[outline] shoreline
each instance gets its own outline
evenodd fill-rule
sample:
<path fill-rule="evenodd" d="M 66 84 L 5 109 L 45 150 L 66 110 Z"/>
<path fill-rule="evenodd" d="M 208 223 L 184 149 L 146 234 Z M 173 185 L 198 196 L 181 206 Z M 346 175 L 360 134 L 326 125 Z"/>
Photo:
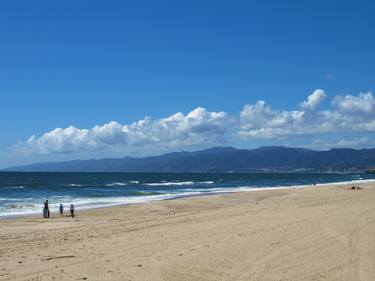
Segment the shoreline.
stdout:
<path fill-rule="evenodd" d="M 336 185 L 340 186 L 341 185 L 358 184 L 375 183 L 375 179 L 360 179 L 362 180 L 344 181 L 340 182 L 322 183 L 316 184 L 316 186 L 310 185 L 298 185 L 284 186 L 262 187 L 254 187 L 246 186 L 242 187 L 224 188 L 218 191 L 200 192 L 191 192 L 191 194 L 183 194 L 169 195 L 164 198 L 158 199 L 151 198 L 152 194 L 150 197 L 150 200 L 141 202 L 129 203 L 116 203 L 109 205 L 97 206 L 80 208 L 76 208 L 77 211 L 83 211 L 101 209 L 117 207 L 123 206 L 127 206 L 149 204 L 154 202 L 158 202 L 188 198 L 195 197 L 202 197 L 221 194 L 227 194 L 247 192 L 265 191 L 278 190 L 285 190 L 296 189 L 309 188 L 329 186 Z M 37 217 L 42 216 L 42 211 L 39 213 L 30 213 L 20 214 L 5 216 L 0 216 L 0 221 L 5 220 L 10 220 L 19 218 L 24 217 Z M 52 214 L 59 215 L 56 210 L 50 212 Z M 135 197 L 130 197 L 136 199 L 137 197 L 133 196 Z"/>

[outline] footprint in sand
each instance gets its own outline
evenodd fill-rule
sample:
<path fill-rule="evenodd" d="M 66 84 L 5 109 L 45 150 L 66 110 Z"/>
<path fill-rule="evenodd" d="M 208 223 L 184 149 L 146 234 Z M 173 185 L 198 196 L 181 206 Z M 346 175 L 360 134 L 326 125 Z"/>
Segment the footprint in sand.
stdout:
<path fill-rule="evenodd" d="M 42 276 L 36 276 L 34 277 L 29 278 L 31 279 L 27 279 L 27 281 L 42 281 Z"/>

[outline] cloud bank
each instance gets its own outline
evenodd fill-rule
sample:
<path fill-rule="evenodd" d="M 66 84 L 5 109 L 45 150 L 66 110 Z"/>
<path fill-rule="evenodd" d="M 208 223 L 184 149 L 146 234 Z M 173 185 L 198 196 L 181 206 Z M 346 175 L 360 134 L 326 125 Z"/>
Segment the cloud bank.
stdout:
<path fill-rule="evenodd" d="M 72 126 L 65 128 L 57 128 L 44 134 L 40 137 L 32 136 L 25 142 L 21 142 L 19 146 L 26 150 L 44 154 L 53 153 L 70 153 L 86 151 L 92 151 L 108 149 L 114 149 L 124 147 L 135 148 L 152 146 L 156 150 L 163 150 L 193 146 L 205 142 L 214 142 L 224 138 L 228 130 L 227 126 L 231 123 L 230 118 L 226 112 L 209 112 L 203 108 L 199 107 L 185 115 L 179 112 L 168 117 L 154 120 L 148 117 L 131 124 L 122 125 L 114 121 L 100 126 L 96 126 L 91 129 L 80 129 Z"/>
<path fill-rule="evenodd" d="M 143 149 L 154 152 L 185 149 L 203 146 L 230 144 L 238 142 L 249 142 L 253 140 L 280 139 L 290 139 L 299 136 L 315 136 L 330 133 L 345 133 L 362 132 L 371 133 L 375 132 L 375 98 L 371 92 L 361 93 L 357 96 L 347 95 L 336 95 L 331 101 L 328 108 L 323 110 L 317 110 L 327 96 L 324 90 L 317 89 L 302 102 L 296 110 L 275 110 L 264 101 L 259 101 L 254 104 L 246 104 L 238 115 L 231 115 L 225 112 L 211 112 L 201 107 L 197 108 L 186 114 L 179 112 L 165 118 L 155 119 L 148 117 L 130 124 L 121 124 L 115 121 L 88 129 L 71 126 L 66 128 L 57 128 L 38 137 L 34 135 L 27 140 L 19 143 L 16 148 L 28 153 L 47 154 L 58 153 L 62 154 L 92 151 L 118 150 L 130 152 Z M 340 143 L 350 145 L 350 141 Z M 356 139 L 361 141 L 365 139 Z"/>

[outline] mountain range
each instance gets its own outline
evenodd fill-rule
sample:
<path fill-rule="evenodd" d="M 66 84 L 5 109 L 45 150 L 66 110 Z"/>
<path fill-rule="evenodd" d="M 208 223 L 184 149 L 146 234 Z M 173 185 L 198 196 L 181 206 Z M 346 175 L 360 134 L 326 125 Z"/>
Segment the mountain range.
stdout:
<path fill-rule="evenodd" d="M 213 172 L 217 171 L 224 172 L 342 172 L 359 172 L 373 169 L 375 166 L 375 149 L 333 149 L 326 151 L 317 151 L 301 148 L 279 147 L 262 147 L 255 149 L 239 149 L 231 147 L 214 147 L 209 149 L 191 152 L 179 152 L 169 153 L 157 156 L 143 157 L 128 157 L 109 159 L 74 160 L 72 161 L 38 163 L 27 165 L 8 168 L 3 171 L 69 172 Z"/>

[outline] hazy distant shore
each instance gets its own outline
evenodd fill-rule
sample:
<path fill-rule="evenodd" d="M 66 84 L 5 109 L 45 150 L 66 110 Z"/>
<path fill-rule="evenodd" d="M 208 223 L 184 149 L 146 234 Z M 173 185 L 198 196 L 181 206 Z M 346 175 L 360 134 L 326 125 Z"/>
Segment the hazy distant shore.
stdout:
<path fill-rule="evenodd" d="M 36 163 L 28 165 L 12 167 L 4 169 L 8 171 L 30 171 L 41 172 L 45 171 L 76 172 L 200 172 L 198 171 L 208 172 L 212 171 L 221 172 L 229 171 L 238 172 L 350 172 L 354 173 L 367 171 L 375 167 L 375 149 L 358 149 L 338 148 L 325 151 L 319 151 L 302 148 L 298 148 L 277 146 L 266 146 L 253 149 L 240 149 L 232 147 L 214 147 L 207 149 L 196 151 L 185 151 L 168 153 L 156 156 L 144 157 L 132 157 L 80 160 L 76 160 L 61 162 L 54 162 Z"/>

